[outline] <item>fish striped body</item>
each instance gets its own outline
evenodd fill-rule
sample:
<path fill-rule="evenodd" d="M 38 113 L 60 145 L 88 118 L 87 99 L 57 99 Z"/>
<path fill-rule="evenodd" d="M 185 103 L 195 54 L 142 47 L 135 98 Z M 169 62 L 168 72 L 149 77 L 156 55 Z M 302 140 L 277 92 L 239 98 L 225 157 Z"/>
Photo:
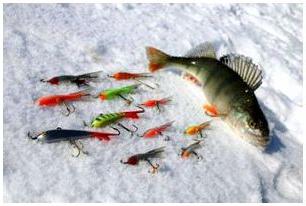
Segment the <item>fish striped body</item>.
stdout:
<path fill-rule="evenodd" d="M 230 112 L 231 107 L 235 102 L 242 98 L 252 99 L 252 101 L 256 101 L 254 93 L 249 87 L 241 78 L 240 76 L 225 65 L 215 59 L 209 58 L 190 58 L 174 57 L 169 59 L 169 66 L 173 66 L 189 73 L 195 77 L 201 84 L 204 93 L 209 103 L 217 107 L 219 112 L 223 114 Z"/>
<path fill-rule="evenodd" d="M 200 83 L 207 100 L 210 104 L 217 108 L 219 114 L 222 114 L 222 118 L 239 134 L 239 136 L 256 146 L 264 147 L 270 142 L 268 124 L 254 93 L 254 88 L 256 89 L 260 82 L 255 78 L 258 72 L 250 69 L 243 71 L 235 71 L 227 65 L 216 58 L 206 57 L 176 57 L 170 56 L 157 49 L 148 46 L 147 51 L 147 55 L 150 61 L 149 68 L 151 72 L 152 72 L 165 67 L 175 67 L 195 77 Z"/>

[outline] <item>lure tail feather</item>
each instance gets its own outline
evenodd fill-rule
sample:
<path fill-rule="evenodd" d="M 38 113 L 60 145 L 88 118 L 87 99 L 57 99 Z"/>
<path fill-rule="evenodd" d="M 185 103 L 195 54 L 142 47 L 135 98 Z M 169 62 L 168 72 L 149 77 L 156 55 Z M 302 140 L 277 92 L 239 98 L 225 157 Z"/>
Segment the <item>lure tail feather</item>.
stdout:
<path fill-rule="evenodd" d="M 109 133 L 94 132 L 90 132 L 90 135 L 94 138 L 96 138 L 101 141 L 103 140 L 108 141 L 110 141 L 110 136 L 114 135 Z"/>
<path fill-rule="evenodd" d="M 139 119 L 139 116 L 137 112 L 124 112 L 124 117 L 126 118 L 135 119 Z"/>

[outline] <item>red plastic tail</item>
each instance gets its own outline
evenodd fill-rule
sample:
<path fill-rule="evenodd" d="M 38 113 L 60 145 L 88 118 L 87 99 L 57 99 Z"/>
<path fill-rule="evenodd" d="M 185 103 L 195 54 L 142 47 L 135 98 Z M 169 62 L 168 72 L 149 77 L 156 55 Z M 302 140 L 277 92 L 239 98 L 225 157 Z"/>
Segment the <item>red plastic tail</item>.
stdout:
<path fill-rule="evenodd" d="M 138 113 L 140 112 L 136 111 L 132 111 L 130 112 L 124 112 L 124 117 L 127 118 L 135 119 L 139 119 Z"/>
<path fill-rule="evenodd" d="M 113 134 L 109 133 L 94 132 L 90 132 L 90 135 L 95 138 L 99 139 L 101 142 L 102 140 L 109 141 L 110 139 L 109 135 L 110 136 Z"/>

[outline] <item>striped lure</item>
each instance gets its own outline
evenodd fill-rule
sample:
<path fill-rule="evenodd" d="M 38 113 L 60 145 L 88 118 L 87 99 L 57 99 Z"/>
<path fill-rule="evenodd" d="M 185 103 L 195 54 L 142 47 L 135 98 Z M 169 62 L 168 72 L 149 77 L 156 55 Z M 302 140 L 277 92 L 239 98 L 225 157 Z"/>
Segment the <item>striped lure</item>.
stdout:
<path fill-rule="evenodd" d="M 104 127 L 109 125 L 115 123 L 124 118 L 137 119 L 139 119 L 139 113 L 144 113 L 144 109 L 143 109 L 140 107 L 139 106 L 140 110 L 130 111 L 119 112 L 115 113 L 101 114 L 97 116 L 93 119 L 91 123 L 91 127 L 96 128 Z"/>

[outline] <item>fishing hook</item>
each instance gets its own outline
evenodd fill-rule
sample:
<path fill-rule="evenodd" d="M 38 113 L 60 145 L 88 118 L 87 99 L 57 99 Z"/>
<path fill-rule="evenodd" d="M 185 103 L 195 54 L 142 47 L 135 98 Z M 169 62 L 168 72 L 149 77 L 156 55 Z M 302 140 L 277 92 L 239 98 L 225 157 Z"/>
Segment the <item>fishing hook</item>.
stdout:
<path fill-rule="evenodd" d="M 170 136 L 165 136 L 164 141 L 170 141 L 171 137 L 170 139 Z"/>
<path fill-rule="evenodd" d="M 117 134 L 113 134 L 116 135 L 120 135 L 121 134 L 120 130 L 114 127 L 110 126 L 112 129 L 118 132 Z"/>
<path fill-rule="evenodd" d="M 84 150 L 84 146 L 80 141 L 70 140 L 69 142 L 75 150 L 76 149 L 77 149 L 77 153 L 75 156 L 72 152 L 72 156 L 74 157 L 78 157 L 79 156 L 81 152 L 86 155 L 88 154 L 88 152 Z"/>
<path fill-rule="evenodd" d="M 170 141 L 171 137 L 167 135 L 163 135 L 163 133 L 162 132 L 159 132 L 159 135 L 163 136 L 164 138 L 165 136 L 164 141 Z"/>
<path fill-rule="evenodd" d="M 68 104 L 64 101 L 63 103 L 66 108 L 66 111 L 67 109 L 68 113 L 62 113 L 66 116 L 68 116 L 72 113 L 75 112 L 75 108 L 73 104 L 69 104 L 71 105 L 69 107 Z"/>
<path fill-rule="evenodd" d="M 160 108 L 159 103 L 157 103 L 156 106 L 159 113 L 161 113 L 161 109 Z"/>
<path fill-rule="evenodd" d="M 40 79 L 40 81 L 45 83 L 46 82 L 48 81 L 44 79 Z"/>
<path fill-rule="evenodd" d="M 157 89 L 158 85 L 155 83 L 154 83 L 157 87 L 153 87 L 146 83 L 140 80 L 136 79 L 134 80 L 145 86 L 150 87 L 148 88 L 155 90 L 153 89 Z"/>
<path fill-rule="evenodd" d="M 146 110 L 142 107 L 138 105 L 135 107 L 137 107 L 142 110 L 137 111 L 137 113 L 144 113 L 145 111 Z"/>
<path fill-rule="evenodd" d="M 203 156 L 198 154 L 199 153 L 197 153 L 193 151 L 192 154 L 194 154 L 197 158 L 199 161 L 203 159 Z"/>
<path fill-rule="evenodd" d="M 89 125 L 85 122 L 87 121 L 83 120 L 83 126 L 88 127 Z"/>
<path fill-rule="evenodd" d="M 121 127 L 127 131 L 131 133 L 131 136 L 135 134 L 134 133 L 138 131 L 138 127 L 136 125 L 132 124 L 132 126 L 136 129 L 134 131 L 128 128 L 120 123 L 117 123 L 117 125 Z"/>
<path fill-rule="evenodd" d="M 152 171 L 151 173 L 150 170 L 147 172 L 154 174 L 158 169 L 160 165 L 156 163 L 156 166 L 153 165 L 149 159 L 145 159 L 151 166 L 153 170 Z"/>
<path fill-rule="evenodd" d="M 129 105 L 135 100 L 132 100 L 134 99 L 130 100 L 126 98 L 120 94 L 117 95 L 124 100 L 124 102 L 125 100 L 127 104 Z"/>
<path fill-rule="evenodd" d="M 205 133 L 204 132 L 204 136 L 201 130 L 200 134 L 201 138 L 201 141 L 206 138 L 207 138 L 207 134 Z"/>

